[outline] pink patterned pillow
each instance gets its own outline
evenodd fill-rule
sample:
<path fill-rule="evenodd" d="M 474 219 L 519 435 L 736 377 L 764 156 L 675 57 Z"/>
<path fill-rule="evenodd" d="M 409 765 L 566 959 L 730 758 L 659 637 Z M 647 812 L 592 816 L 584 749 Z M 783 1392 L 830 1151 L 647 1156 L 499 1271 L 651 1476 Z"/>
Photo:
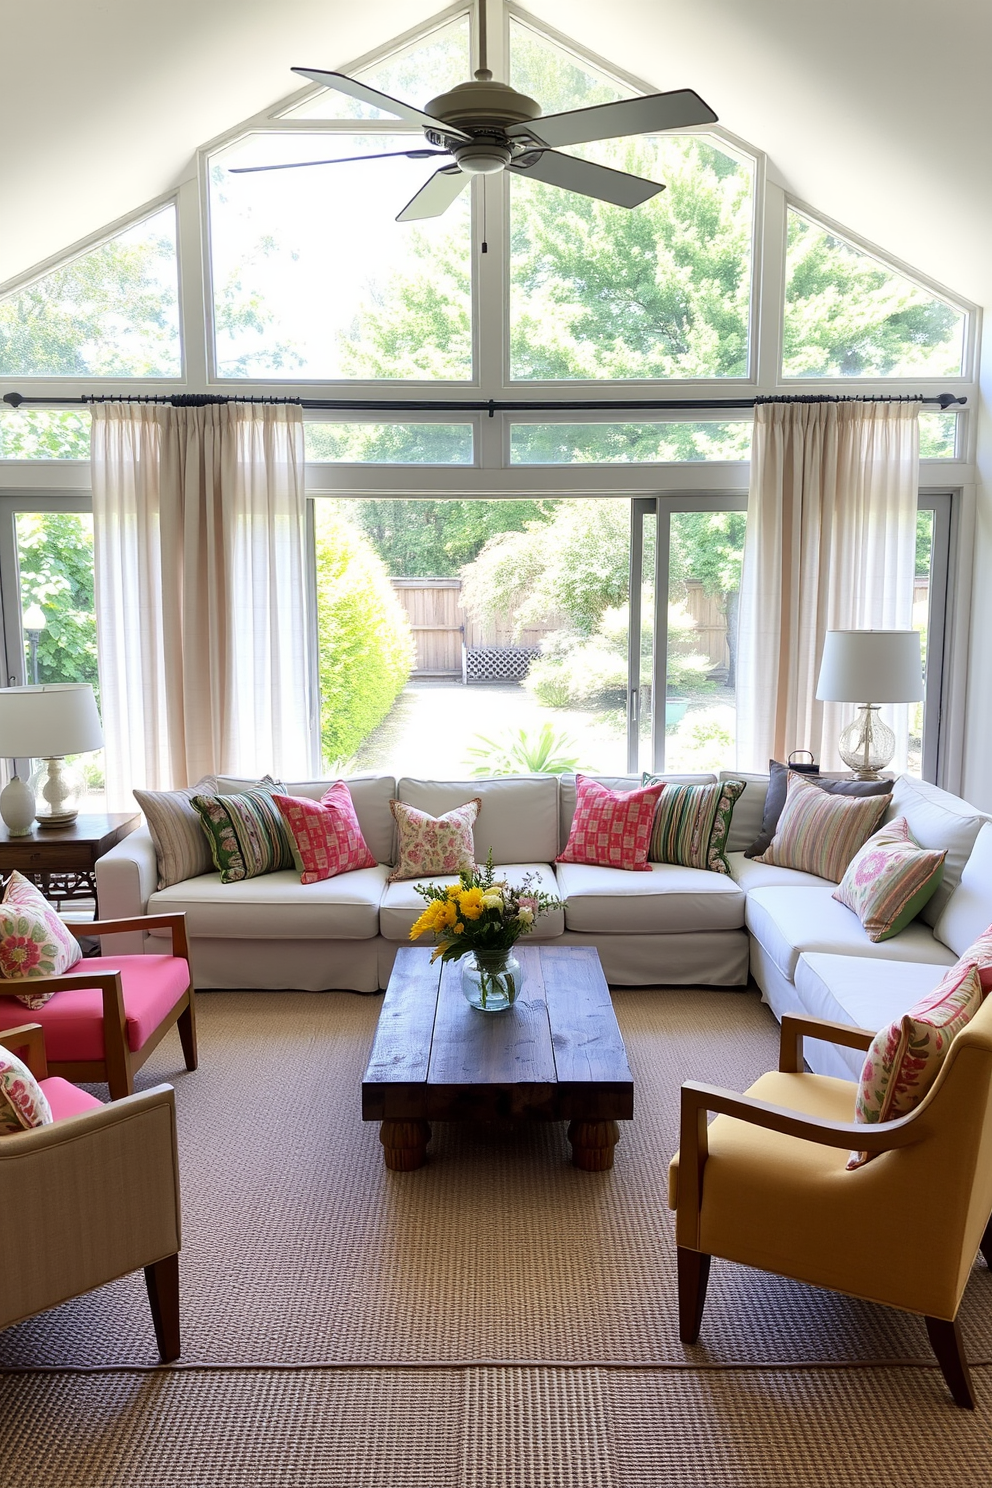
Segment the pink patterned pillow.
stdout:
<path fill-rule="evenodd" d="M 316 883 L 349 871 L 377 866 L 363 838 L 349 789 L 345 781 L 338 781 L 324 793 L 320 801 L 275 794 L 274 798 L 288 829 L 295 863 L 303 884 Z"/>
<path fill-rule="evenodd" d="M 656 807 L 665 786 L 658 784 L 625 792 L 612 790 L 579 773 L 576 777 L 577 802 L 566 846 L 556 861 L 650 872 L 647 859 Z"/>
<path fill-rule="evenodd" d="M 389 802 L 398 831 L 398 862 L 387 881 L 391 883 L 425 876 L 448 875 L 472 872 L 476 866 L 473 827 L 482 805 L 481 797 L 473 799 L 437 818 L 395 799 Z"/>
<path fill-rule="evenodd" d="M 948 970 L 936 988 L 875 1037 L 864 1062 L 856 1098 L 855 1121 L 867 1123 L 885 1122 L 907 1114 L 921 1102 L 935 1080 L 954 1036 L 971 1020 L 983 1000 L 977 966 L 959 963 Z M 866 1163 L 872 1154 L 854 1152 L 847 1163 L 849 1169 Z"/>
<path fill-rule="evenodd" d="M 0 1045 L 0 1135 L 6 1135 L 52 1123 L 53 1115 L 47 1098 L 27 1066 L 16 1055 Z"/>
<path fill-rule="evenodd" d="M 14 869 L 7 883 L 0 909 L 0 980 L 21 981 L 61 976 L 81 959 L 81 947 L 50 903 L 26 877 Z M 41 1008 L 55 993 L 40 991 L 12 993 L 32 1011 Z"/>
<path fill-rule="evenodd" d="M 992 992 L 992 924 L 966 950 L 952 969 L 956 970 L 968 965 L 974 965 L 977 969 L 982 989 L 983 997 Z"/>
<path fill-rule="evenodd" d="M 917 916 L 942 882 L 946 851 L 923 849 L 912 836 L 906 817 L 899 817 L 875 832 L 853 858 L 832 897 L 847 907 L 858 916 L 870 940 L 877 943 L 895 936 Z"/>

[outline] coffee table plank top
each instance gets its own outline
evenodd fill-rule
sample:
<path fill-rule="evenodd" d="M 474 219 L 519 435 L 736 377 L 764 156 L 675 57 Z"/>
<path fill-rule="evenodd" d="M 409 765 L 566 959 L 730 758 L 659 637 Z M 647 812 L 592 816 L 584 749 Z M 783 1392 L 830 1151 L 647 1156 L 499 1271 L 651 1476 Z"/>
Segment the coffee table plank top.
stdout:
<path fill-rule="evenodd" d="M 379 1093 L 387 1086 L 417 1084 L 427 1081 L 442 964 L 439 960 L 432 967 L 427 956 L 404 948 L 397 955 L 379 1018 L 372 1051 L 364 1078 L 363 1088 L 381 1087 Z"/>
<path fill-rule="evenodd" d="M 548 946 L 542 952 L 543 984 L 552 1034 L 555 1064 L 558 1082 L 627 1082 L 632 1078 L 609 991 L 597 954 L 588 948 Z"/>
<path fill-rule="evenodd" d="M 461 989 L 461 966 L 457 961 L 446 964 L 442 975 L 430 1059 L 428 1079 L 431 1086 L 463 1084 L 507 1085 L 552 1083 L 558 1078 L 538 958 L 518 950 L 522 971 L 523 989 L 512 1010 L 497 1014 L 481 1013 L 469 1005 Z"/>

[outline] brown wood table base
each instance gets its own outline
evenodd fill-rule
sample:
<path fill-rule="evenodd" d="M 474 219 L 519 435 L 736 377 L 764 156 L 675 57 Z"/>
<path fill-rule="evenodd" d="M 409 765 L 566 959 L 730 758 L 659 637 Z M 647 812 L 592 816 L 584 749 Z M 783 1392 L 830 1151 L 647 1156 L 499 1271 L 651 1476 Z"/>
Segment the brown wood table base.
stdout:
<path fill-rule="evenodd" d="M 462 994 L 459 963 L 431 963 L 429 948 L 400 948 L 387 989 L 362 1090 L 362 1119 L 379 1121 L 385 1166 L 394 1171 L 409 1171 L 424 1165 L 432 1121 L 513 1119 L 567 1121 L 574 1166 L 599 1173 L 612 1168 L 620 1121 L 633 1119 L 633 1080 L 597 952 L 589 947 L 527 945 L 516 947 L 522 973 L 522 988 L 514 1007 L 495 1015 L 472 1008 Z"/>

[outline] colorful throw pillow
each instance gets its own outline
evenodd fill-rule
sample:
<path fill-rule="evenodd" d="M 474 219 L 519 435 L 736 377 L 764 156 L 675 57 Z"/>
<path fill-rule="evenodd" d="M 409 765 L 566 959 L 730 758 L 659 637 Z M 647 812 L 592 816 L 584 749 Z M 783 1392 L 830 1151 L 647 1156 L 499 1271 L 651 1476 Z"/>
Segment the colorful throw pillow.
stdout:
<path fill-rule="evenodd" d="M 864 1061 L 856 1099 L 855 1121 L 873 1124 L 898 1118 L 915 1109 L 933 1085 L 953 1038 L 972 1018 L 982 1002 L 981 984 L 975 965 L 958 965 L 949 969 L 936 988 L 876 1036 Z M 869 1160 L 871 1153 L 852 1152 L 847 1168 L 859 1167 Z"/>
<path fill-rule="evenodd" d="M 15 982 L 61 976 L 81 959 L 82 948 L 51 904 L 26 877 L 14 869 L 7 883 L 0 909 L 0 979 Z M 32 1011 L 43 1007 L 55 993 L 44 991 L 11 991 L 14 996 Z"/>
<path fill-rule="evenodd" d="M 810 873 L 839 883 L 854 856 L 876 829 L 891 799 L 890 794 L 868 799 L 860 799 L 826 793 L 797 774 L 791 774 L 788 781 L 787 796 L 771 845 L 756 861 Z"/>
<path fill-rule="evenodd" d="M 899 817 L 877 831 L 854 856 L 832 897 L 857 914 L 870 940 L 876 943 L 891 938 L 903 930 L 919 913 L 941 883 L 946 852 L 921 848 L 912 835 L 905 817 Z"/>
<path fill-rule="evenodd" d="M 953 969 L 957 969 L 970 964 L 976 966 L 982 989 L 983 997 L 992 991 L 992 924 L 966 949 Z"/>
<path fill-rule="evenodd" d="M 482 805 L 481 797 L 476 797 L 439 817 L 435 817 L 395 799 L 389 803 L 397 828 L 398 845 L 397 864 L 386 882 L 392 883 L 425 876 L 448 875 L 472 872 L 476 866 L 473 827 Z"/>
<path fill-rule="evenodd" d="M 155 850 L 158 870 L 157 886 L 160 890 L 187 879 L 210 873 L 212 866 L 210 846 L 202 829 L 200 816 L 192 804 L 193 795 L 216 791 L 215 777 L 209 776 L 200 780 L 195 786 L 175 791 L 150 791 L 134 789 L 133 795 L 146 820 Z"/>
<path fill-rule="evenodd" d="M 650 872 L 647 857 L 658 800 L 671 787 L 658 783 L 627 792 L 611 789 L 581 774 L 576 774 L 576 806 L 566 846 L 556 861 Z"/>
<path fill-rule="evenodd" d="M 769 783 L 764 802 L 761 827 L 758 837 L 744 852 L 746 858 L 755 858 L 764 853 L 772 841 L 786 799 L 788 782 L 790 778 L 790 767 L 777 761 L 769 760 Z M 889 794 L 892 781 L 863 781 L 849 778 L 832 780 L 815 773 L 803 772 L 803 778 L 829 794 L 853 796 L 861 798 Z"/>
<path fill-rule="evenodd" d="M 277 794 L 274 799 L 285 821 L 292 846 L 295 865 L 305 885 L 328 879 L 348 871 L 376 866 L 376 861 L 365 844 L 348 785 L 343 781 L 338 781 L 326 791 L 320 801 Z"/>
<path fill-rule="evenodd" d="M 725 856 L 735 803 L 744 790 L 746 781 L 729 779 L 715 784 L 679 784 L 667 783 L 655 813 L 648 854 L 649 861 L 677 864 L 730 875 L 730 866 Z M 656 777 L 645 772 L 642 778 L 644 785 L 659 783 Z"/>
<path fill-rule="evenodd" d="M 192 798 L 192 804 L 198 813 L 208 841 L 213 862 L 224 883 L 238 882 L 294 866 L 293 851 L 285 823 L 270 790 L 261 788 L 239 794 L 225 795 L 196 794 Z"/>
<path fill-rule="evenodd" d="M 0 1135 L 6 1135 L 52 1123 L 53 1115 L 47 1098 L 29 1069 L 15 1054 L 0 1045 Z"/>

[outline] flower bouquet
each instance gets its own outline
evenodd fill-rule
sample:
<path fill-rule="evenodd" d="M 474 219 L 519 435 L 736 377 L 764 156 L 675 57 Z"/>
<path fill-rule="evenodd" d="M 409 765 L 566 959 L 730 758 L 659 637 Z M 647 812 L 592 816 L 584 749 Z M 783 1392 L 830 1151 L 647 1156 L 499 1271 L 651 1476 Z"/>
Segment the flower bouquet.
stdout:
<path fill-rule="evenodd" d="M 459 882 L 446 887 L 433 884 L 416 884 L 415 889 L 428 903 L 410 930 L 411 940 L 431 931 L 437 944 L 431 960 L 451 961 L 467 957 L 462 973 L 463 990 L 469 1002 L 484 1011 L 500 1011 L 514 1004 L 519 987 L 519 964 L 511 953 L 518 938 L 530 932 L 540 914 L 562 907 L 560 900 L 532 886 L 537 874 L 527 873 L 518 887 L 495 877 L 491 849 L 484 868 L 462 873 Z"/>

